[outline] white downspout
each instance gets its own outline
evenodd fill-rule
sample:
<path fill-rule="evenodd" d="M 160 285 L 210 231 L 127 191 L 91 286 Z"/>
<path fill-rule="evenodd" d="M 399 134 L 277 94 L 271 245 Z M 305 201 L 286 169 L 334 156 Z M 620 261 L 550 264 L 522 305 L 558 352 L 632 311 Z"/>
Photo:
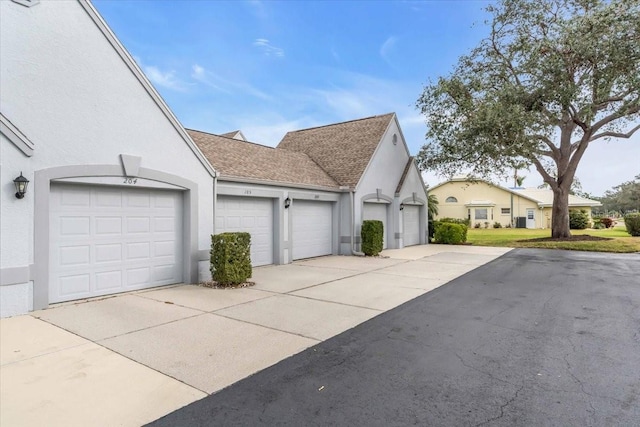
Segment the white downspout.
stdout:
<path fill-rule="evenodd" d="M 355 208 L 354 202 L 355 194 L 355 190 L 352 190 L 350 193 L 351 218 L 351 230 L 350 234 L 351 242 L 351 251 L 352 255 L 359 256 L 365 256 L 364 252 L 359 252 L 355 250 L 354 242 L 355 228 Z"/>

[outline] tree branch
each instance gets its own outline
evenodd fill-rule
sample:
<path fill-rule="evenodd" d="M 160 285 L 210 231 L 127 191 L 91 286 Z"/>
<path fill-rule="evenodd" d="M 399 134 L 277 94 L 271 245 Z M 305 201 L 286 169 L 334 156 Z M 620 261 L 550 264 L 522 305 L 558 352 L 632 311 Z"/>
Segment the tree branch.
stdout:
<path fill-rule="evenodd" d="M 552 188 L 553 189 L 557 188 L 557 183 L 555 179 L 545 170 L 542 164 L 537 158 L 533 157 L 532 159 L 531 157 L 532 162 L 536 168 L 537 170 L 543 178 L 544 181 L 549 184 Z"/>
<path fill-rule="evenodd" d="M 595 132 L 607 124 L 617 119 L 622 117 L 640 112 L 640 99 L 636 99 L 636 100 L 626 104 L 616 111 L 596 122 L 591 128 L 593 132 Z M 625 111 L 625 110 L 630 104 L 632 107 Z"/>
<path fill-rule="evenodd" d="M 593 141 L 597 139 L 605 137 L 622 138 L 628 139 L 629 138 L 637 131 L 640 129 L 640 125 L 637 125 L 628 132 L 626 133 L 607 131 L 597 134 L 593 135 L 590 139 L 590 141 Z"/>

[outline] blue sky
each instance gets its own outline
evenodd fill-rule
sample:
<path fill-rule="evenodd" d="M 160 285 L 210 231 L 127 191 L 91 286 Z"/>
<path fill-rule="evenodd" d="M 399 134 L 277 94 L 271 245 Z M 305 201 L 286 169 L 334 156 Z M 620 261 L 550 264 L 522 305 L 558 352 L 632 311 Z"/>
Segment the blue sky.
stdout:
<path fill-rule="evenodd" d="M 410 152 L 414 155 L 424 143 L 425 123 L 414 105 L 424 85 L 451 71 L 460 55 L 467 53 L 486 34 L 484 1 L 317 1 L 208 1 L 93 0 L 94 4 L 108 24 L 135 59 L 185 127 L 216 133 L 241 129 L 248 140 L 273 146 L 289 131 L 396 111 Z M 639 173 L 640 139 L 589 148 L 578 173 L 583 189 L 597 195 Z M 526 174 L 525 186 L 534 186 L 543 182 L 534 170 Z M 431 187 L 444 179 L 427 172 L 425 179 Z M 612 167 L 602 168 L 603 160 L 609 157 Z M 636 151 L 625 150 L 620 144 Z"/>

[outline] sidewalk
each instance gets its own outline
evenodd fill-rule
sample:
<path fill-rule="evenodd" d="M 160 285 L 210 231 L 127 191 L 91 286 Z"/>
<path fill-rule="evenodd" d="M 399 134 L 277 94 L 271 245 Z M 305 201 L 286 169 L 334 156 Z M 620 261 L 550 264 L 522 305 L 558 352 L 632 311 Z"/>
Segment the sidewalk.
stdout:
<path fill-rule="evenodd" d="M 180 285 L 124 294 L 83 302 L 60 304 L 46 310 L 0 321 L 0 425 L 139 425 L 151 421 L 216 391 L 433 289 L 506 253 L 510 249 L 463 246 L 427 245 L 384 251 L 385 258 L 333 256 L 312 259 L 281 266 L 254 268 L 254 287 L 231 290 L 217 290 L 191 285 Z"/>

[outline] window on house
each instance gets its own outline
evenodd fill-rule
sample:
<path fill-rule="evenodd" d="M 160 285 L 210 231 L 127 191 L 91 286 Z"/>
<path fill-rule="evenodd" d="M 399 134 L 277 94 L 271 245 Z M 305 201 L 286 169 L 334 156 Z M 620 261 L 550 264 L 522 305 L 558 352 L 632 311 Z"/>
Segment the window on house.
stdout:
<path fill-rule="evenodd" d="M 504 215 L 509 215 L 510 213 L 510 208 L 501 208 L 501 214 Z"/>
<path fill-rule="evenodd" d="M 475 211 L 475 219 L 478 220 L 485 220 L 488 218 L 487 213 L 487 209 L 485 208 L 480 209 L 476 208 Z"/>
<path fill-rule="evenodd" d="M 446 198 L 445 202 L 448 203 L 457 203 L 458 201 L 456 197 L 450 196 Z"/>

